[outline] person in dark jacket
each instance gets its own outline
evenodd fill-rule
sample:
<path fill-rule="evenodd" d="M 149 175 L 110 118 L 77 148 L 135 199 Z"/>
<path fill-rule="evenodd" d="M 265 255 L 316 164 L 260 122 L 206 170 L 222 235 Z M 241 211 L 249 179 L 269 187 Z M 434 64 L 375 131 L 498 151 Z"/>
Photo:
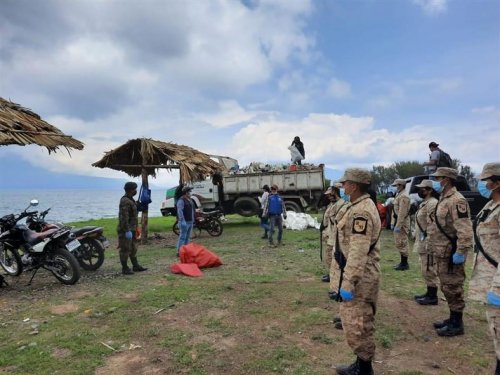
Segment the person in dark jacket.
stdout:
<path fill-rule="evenodd" d="M 117 231 L 118 235 L 120 260 L 122 267 L 122 274 L 127 275 L 134 274 L 134 272 L 140 272 L 148 270 L 138 263 L 137 256 L 137 243 L 136 232 L 138 223 L 137 216 L 137 204 L 133 198 L 137 193 L 137 184 L 134 182 L 128 182 L 124 185 L 125 195 L 120 199 L 119 210 L 119 217 Z M 132 269 L 129 268 L 127 263 L 130 256 L 133 267 Z"/>
<path fill-rule="evenodd" d="M 303 159 L 305 159 L 305 153 L 304 146 L 299 137 L 295 135 L 294 139 L 291 144 L 293 146 L 295 146 L 302 156 Z M 297 160 L 297 165 L 301 165 L 301 160 Z"/>

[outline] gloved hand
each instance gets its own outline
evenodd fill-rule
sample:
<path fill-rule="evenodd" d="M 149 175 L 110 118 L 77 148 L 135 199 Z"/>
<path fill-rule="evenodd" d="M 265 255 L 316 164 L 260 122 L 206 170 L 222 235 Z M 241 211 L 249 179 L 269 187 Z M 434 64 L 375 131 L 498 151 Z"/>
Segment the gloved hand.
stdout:
<path fill-rule="evenodd" d="M 354 297 L 352 292 L 347 291 L 341 288 L 340 291 L 340 295 L 343 301 L 347 302 L 352 301 Z"/>
<path fill-rule="evenodd" d="M 500 307 L 500 296 L 491 291 L 488 291 L 487 296 L 487 298 L 488 304 L 492 305 L 496 307 Z"/>
<path fill-rule="evenodd" d="M 128 231 L 126 232 L 125 233 L 125 237 L 127 240 L 131 240 L 133 237 L 132 231 Z"/>
<path fill-rule="evenodd" d="M 394 232 L 399 233 L 401 232 L 401 228 L 399 227 L 394 227 Z"/>
<path fill-rule="evenodd" d="M 465 256 L 461 254 L 457 253 L 455 253 L 452 258 L 453 264 L 457 265 L 462 264 L 465 262 Z"/>

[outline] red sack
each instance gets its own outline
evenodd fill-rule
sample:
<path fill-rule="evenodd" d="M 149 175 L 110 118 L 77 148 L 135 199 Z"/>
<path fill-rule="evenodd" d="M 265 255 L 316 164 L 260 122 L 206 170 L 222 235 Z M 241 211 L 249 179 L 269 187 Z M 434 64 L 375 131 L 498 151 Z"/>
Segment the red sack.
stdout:
<path fill-rule="evenodd" d="M 193 277 L 198 277 L 203 275 L 202 271 L 199 268 L 196 264 L 192 263 L 183 263 L 185 264 L 178 263 L 174 263 L 176 264 L 172 264 L 170 268 L 172 273 L 178 274 L 182 274 Z"/>
<path fill-rule="evenodd" d="M 196 263 L 200 269 L 201 268 L 216 267 L 222 265 L 222 262 L 218 256 L 211 252 L 203 246 L 196 243 L 192 242 L 188 244 L 181 246 L 180 251 L 180 259 L 182 263 Z"/>

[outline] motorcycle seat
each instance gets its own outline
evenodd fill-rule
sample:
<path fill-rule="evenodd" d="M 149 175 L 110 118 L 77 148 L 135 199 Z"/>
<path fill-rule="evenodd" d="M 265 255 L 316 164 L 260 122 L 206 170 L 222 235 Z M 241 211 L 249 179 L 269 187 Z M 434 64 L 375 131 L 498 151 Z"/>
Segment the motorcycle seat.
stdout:
<path fill-rule="evenodd" d="M 80 227 L 71 229 L 71 233 L 75 234 L 77 237 L 81 235 L 93 232 L 97 232 L 102 231 L 103 228 L 102 227 L 94 226 L 83 226 L 85 227 Z"/>
<path fill-rule="evenodd" d="M 58 228 L 54 228 L 41 232 L 36 232 L 28 229 L 23 232 L 23 236 L 25 240 L 26 241 L 31 244 L 35 244 L 41 241 L 55 232 L 59 230 Z"/>

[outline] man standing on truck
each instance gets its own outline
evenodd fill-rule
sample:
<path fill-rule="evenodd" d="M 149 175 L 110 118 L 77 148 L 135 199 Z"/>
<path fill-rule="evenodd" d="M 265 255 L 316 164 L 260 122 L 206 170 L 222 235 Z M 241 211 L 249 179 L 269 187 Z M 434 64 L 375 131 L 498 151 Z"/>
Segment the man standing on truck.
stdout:
<path fill-rule="evenodd" d="M 440 281 L 441 289 L 448 303 L 450 311 L 449 318 L 441 321 L 434 322 L 434 327 L 439 336 L 451 337 L 464 334 L 463 311 L 465 307 L 464 296 L 464 287 L 465 273 L 464 266 L 467 254 L 473 248 L 473 234 L 469 204 L 462 194 L 457 191 L 455 184 L 458 174 L 456 169 L 440 167 L 430 176 L 435 178 L 433 182 L 433 189 L 441 194 L 433 216 L 433 222 L 428 228 L 429 244 L 434 250 L 437 272 Z"/>
<path fill-rule="evenodd" d="M 283 222 L 283 218 L 286 219 L 286 211 L 285 204 L 282 198 L 278 193 L 278 187 L 275 183 L 271 187 L 271 193 L 268 198 L 267 203 L 264 209 L 263 216 L 268 217 L 270 222 L 269 237 L 269 245 L 272 247 L 276 247 L 273 241 L 273 236 L 275 227 L 278 227 L 278 235 L 277 237 L 278 245 L 282 245 Z"/>
<path fill-rule="evenodd" d="M 393 203 L 393 212 L 391 226 L 394 232 L 394 238 L 396 247 L 400 253 L 400 263 L 394 267 L 395 270 L 404 271 L 409 269 L 408 259 L 409 253 L 408 237 L 410 228 L 410 198 L 408 194 L 405 190 L 406 183 L 406 179 L 397 179 L 391 184 L 397 188 L 396 196 Z"/>
<path fill-rule="evenodd" d="M 429 142 L 429 148 L 431 152 L 429 157 L 429 161 L 422 164 L 426 167 L 426 173 L 430 174 L 435 172 L 439 167 L 452 167 L 452 161 L 450 155 L 439 148 L 439 144 L 435 142 Z"/>

